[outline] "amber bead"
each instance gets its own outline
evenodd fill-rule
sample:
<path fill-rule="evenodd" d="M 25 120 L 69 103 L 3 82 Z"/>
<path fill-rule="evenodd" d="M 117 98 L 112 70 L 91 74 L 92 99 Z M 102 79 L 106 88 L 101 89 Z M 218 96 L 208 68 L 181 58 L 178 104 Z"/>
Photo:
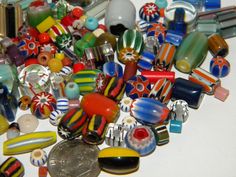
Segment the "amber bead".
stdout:
<path fill-rule="evenodd" d="M 116 44 L 116 37 L 112 34 L 108 32 L 106 32 L 102 34 L 96 39 L 95 46 L 99 46 L 105 44 L 110 43 L 113 49 L 114 50 L 115 50 Z"/>
<path fill-rule="evenodd" d="M 211 35 L 208 39 L 208 46 L 211 53 L 214 57 L 219 56 L 224 57 L 228 55 L 229 49 L 228 45 L 224 39 L 218 34 L 215 34 Z"/>

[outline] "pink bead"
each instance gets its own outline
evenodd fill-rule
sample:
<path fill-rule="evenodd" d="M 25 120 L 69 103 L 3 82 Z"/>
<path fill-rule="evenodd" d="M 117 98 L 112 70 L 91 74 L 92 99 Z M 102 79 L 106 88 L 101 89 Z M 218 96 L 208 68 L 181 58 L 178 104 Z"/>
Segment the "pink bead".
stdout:
<path fill-rule="evenodd" d="M 219 100 L 224 102 L 227 98 L 229 95 L 229 90 L 228 90 L 224 88 L 219 86 L 220 87 L 217 87 L 214 94 L 215 98 L 219 99 Z"/>
<path fill-rule="evenodd" d="M 80 101 L 77 99 L 73 99 L 75 100 L 69 100 L 69 109 L 78 108 L 80 107 Z"/>

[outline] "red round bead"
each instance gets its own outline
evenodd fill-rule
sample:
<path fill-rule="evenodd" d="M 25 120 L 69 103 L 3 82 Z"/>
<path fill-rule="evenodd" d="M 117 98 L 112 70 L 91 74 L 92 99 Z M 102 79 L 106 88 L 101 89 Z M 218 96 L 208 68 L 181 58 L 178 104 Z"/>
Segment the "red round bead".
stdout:
<path fill-rule="evenodd" d="M 71 16 L 69 15 L 64 16 L 61 20 L 60 23 L 66 27 L 71 26 L 72 26 L 73 23 L 75 19 Z"/>
<path fill-rule="evenodd" d="M 83 8 L 78 6 L 79 7 L 75 7 L 72 11 L 72 15 L 76 18 L 79 19 L 84 13 L 84 12 Z"/>
<path fill-rule="evenodd" d="M 30 58 L 28 59 L 24 62 L 25 66 L 26 67 L 32 64 L 39 64 L 37 58 Z"/>
<path fill-rule="evenodd" d="M 48 33 L 42 33 L 38 35 L 38 39 L 40 44 L 47 44 L 51 42 L 51 41 L 50 37 Z"/>
<path fill-rule="evenodd" d="M 85 67 L 84 63 L 78 62 L 77 64 L 76 62 L 73 66 L 73 73 L 76 73 L 84 69 L 85 69 Z"/>

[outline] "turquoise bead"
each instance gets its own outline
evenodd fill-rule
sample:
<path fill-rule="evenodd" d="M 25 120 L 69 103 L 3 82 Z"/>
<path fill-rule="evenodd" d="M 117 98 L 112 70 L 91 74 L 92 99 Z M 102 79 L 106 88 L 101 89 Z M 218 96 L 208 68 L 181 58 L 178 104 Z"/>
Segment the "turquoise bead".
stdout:
<path fill-rule="evenodd" d="M 97 29 L 97 28 L 99 24 L 98 23 L 98 19 L 94 17 L 88 17 L 85 22 L 85 27 L 88 29 L 93 31 L 93 30 Z"/>
<path fill-rule="evenodd" d="M 79 86 L 75 83 L 74 82 L 71 82 L 67 83 L 67 84 L 65 88 L 65 93 L 67 98 L 71 100 L 74 99 L 79 99 L 80 94 L 80 90 Z"/>
<path fill-rule="evenodd" d="M 175 120 L 171 120 L 170 123 L 170 129 L 169 129 L 171 133 L 181 133 L 182 131 L 182 121 Z"/>

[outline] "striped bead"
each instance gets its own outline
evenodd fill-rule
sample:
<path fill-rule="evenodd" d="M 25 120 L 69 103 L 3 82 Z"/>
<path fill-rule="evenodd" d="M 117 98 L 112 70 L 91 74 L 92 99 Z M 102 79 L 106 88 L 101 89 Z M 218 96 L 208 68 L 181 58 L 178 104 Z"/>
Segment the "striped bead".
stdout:
<path fill-rule="evenodd" d="M 119 78 L 123 77 L 123 69 L 121 65 L 115 62 L 111 61 L 110 62 L 106 62 L 103 66 L 103 74 L 104 72 L 105 76 L 110 77 L 119 77 Z"/>
<path fill-rule="evenodd" d="M 161 46 L 164 43 L 166 34 L 166 30 L 167 30 L 165 26 L 161 23 L 151 23 L 148 28 L 147 31 L 147 37 L 151 36 L 155 37 L 155 38 Z"/>
<path fill-rule="evenodd" d="M 175 46 L 170 44 L 171 43 L 167 43 L 163 44 L 160 48 L 154 63 L 154 70 L 157 71 L 170 71 L 173 65 L 175 52 L 176 52 L 176 48 Z"/>
<path fill-rule="evenodd" d="M 41 149 L 36 149 L 32 151 L 30 155 L 30 161 L 32 165 L 37 166 L 37 167 L 42 166 L 46 163 L 47 159 L 47 155 L 45 151 Z"/>
<path fill-rule="evenodd" d="M 62 34 L 67 34 L 68 32 L 64 26 L 60 23 L 58 23 L 56 24 L 49 29 L 48 33 L 50 37 L 53 42 L 56 42 L 56 37 L 61 35 Z"/>
<path fill-rule="evenodd" d="M 161 79 L 156 82 L 148 96 L 149 98 L 153 98 L 160 101 L 161 102 L 165 104 L 167 104 L 171 98 L 172 93 L 172 89 L 173 85 L 170 80 L 163 78 L 165 79 Z"/>
<path fill-rule="evenodd" d="M 217 58 L 213 58 L 210 62 L 210 72 L 215 76 L 219 78 L 220 78 L 224 77 L 228 75 L 230 71 L 230 64 L 225 58 L 221 57 L 215 57 Z"/>
<path fill-rule="evenodd" d="M 164 125 L 157 125 L 159 126 L 153 127 L 152 128 L 156 137 L 156 144 L 159 146 L 164 145 L 168 143 L 169 143 L 169 134 L 166 126 Z"/>
<path fill-rule="evenodd" d="M 178 33 L 177 31 L 169 30 L 167 30 L 165 41 L 166 43 L 170 43 L 175 46 L 180 46 L 181 42 L 182 43 L 184 36 L 183 37 L 182 33 Z"/>
<path fill-rule="evenodd" d="M 63 78 L 66 77 L 67 77 L 71 75 L 73 71 L 72 71 L 71 67 L 67 66 L 64 66 L 59 73 L 59 76 L 60 74 Z"/>
<path fill-rule="evenodd" d="M 57 110 L 62 111 L 60 112 L 64 112 L 68 111 L 69 107 L 69 100 L 66 98 L 61 98 L 57 99 Z"/>
<path fill-rule="evenodd" d="M 154 53 L 153 53 L 149 51 L 146 50 L 142 52 L 140 56 L 140 60 L 139 60 L 137 65 L 141 71 L 144 70 L 151 70 L 151 69 L 153 65 L 153 61 L 155 60 L 155 56 Z"/>
<path fill-rule="evenodd" d="M 75 109 L 71 109 L 62 117 L 58 126 L 58 133 L 61 138 L 64 139 L 72 140 L 73 139 L 80 136 L 82 133 L 82 131 L 87 120 L 87 114 L 80 108 L 73 108 Z"/>
<path fill-rule="evenodd" d="M 135 118 L 131 116 L 129 116 L 122 119 L 122 126 L 128 131 L 132 129 L 137 126 L 137 122 Z"/>
<path fill-rule="evenodd" d="M 175 120 L 171 120 L 170 122 L 170 126 L 169 131 L 172 133 L 181 133 L 182 131 L 182 121 Z"/>
<path fill-rule="evenodd" d="M 149 22 L 154 22 L 159 20 L 160 16 L 160 15 L 158 11 L 158 6 L 154 3 L 150 2 L 152 3 L 147 3 L 142 6 L 139 11 L 139 15 L 141 19 L 146 21 Z"/>
<path fill-rule="evenodd" d="M 171 104 L 170 109 L 171 110 L 170 113 L 169 118 L 171 119 L 180 121 L 184 123 L 185 122 L 186 122 L 189 116 L 189 114 L 188 103 L 186 101 L 182 100 L 176 100 Z"/>
<path fill-rule="evenodd" d="M 7 159 L 1 164 L 0 169 L 0 176 L 7 177 L 23 177 L 25 174 L 25 170 L 23 165 L 19 160 L 14 157 L 10 157 Z"/>
<path fill-rule="evenodd" d="M 52 125 L 57 126 L 59 124 L 60 120 L 64 114 L 63 112 L 59 110 L 56 110 L 52 112 L 51 113 L 49 117 L 49 121 Z"/>
<path fill-rule="evenodd" d="M 136 22 L 136 30 L 142 33 L 146 33 L 147 29 L 149 25 L 149 23 L 143 20 L 140 20 Z"/>
<path fill-rule="evenodd" d="M 201 68 L 194 68 L 189 76 L 189 80 L 202 86 L 204 90 L 204 94 L 205 93 L 209 95 L 213 95 L 217 87 L 220 86 L 221 82 L 218 78 L 213 75 L 205 70 Z"/>
<path fill-rule="evenodd" d="M 127 97 L 123 98 L 120 102 L 120 109 L 124 112 L 129 112 L 130 111 L 130 107 L 132 103 L 133 99 L 130 98 L 130 97 Z"/>

